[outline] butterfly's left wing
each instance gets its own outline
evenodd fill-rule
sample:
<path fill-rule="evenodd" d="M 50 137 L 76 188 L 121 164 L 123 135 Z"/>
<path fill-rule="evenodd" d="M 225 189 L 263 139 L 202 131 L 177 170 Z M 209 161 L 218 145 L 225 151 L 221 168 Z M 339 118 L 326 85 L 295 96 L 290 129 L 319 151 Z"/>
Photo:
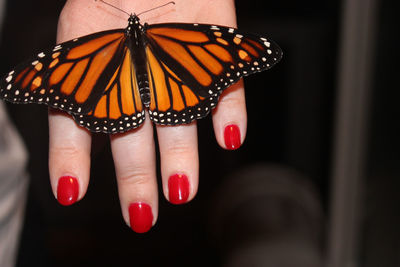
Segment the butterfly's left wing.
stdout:
<path fill-rule="evenodd" d="M 140 98 L 136 76 L 136 71 L 133 65 L 131 52 L 127 45 L 127 39 L 124 28 L 99 32 L 71 40 L 57 45 L 53 48 L 40 53 L 31 59 L 22 63 L 0 80 L 0 98 L 15 103 L 39 103 L 68 112 L 80 126 L 84 127 L 93 132 L 100 132 L 110 133 L 123 132 L 139 126 L 144 120 L 144 108 Z"/>
<path fill-rule="evenodd" d="M 233 28 L 212 25 L 194 24 L 167 23 L 147 25 L 145 38 L 147 43 L 146 52 L 148 63 L 149 82 L 151 100 L 149 109 L 150 117 L 154 122 L 165 125 L 172 125 L 186 123 L 205 116 L 215 107 L 221 92 L 244 76 L 271 68 L 282 58 L 282 51 L 274 42 L 264 37 L 240 32 Z"/>

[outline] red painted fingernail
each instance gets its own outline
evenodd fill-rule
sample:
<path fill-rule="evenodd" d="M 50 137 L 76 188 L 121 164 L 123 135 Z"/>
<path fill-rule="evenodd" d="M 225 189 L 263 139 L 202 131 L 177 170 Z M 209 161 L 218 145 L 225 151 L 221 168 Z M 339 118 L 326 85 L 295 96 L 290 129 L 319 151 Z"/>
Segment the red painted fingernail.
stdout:
<path fill-rule="evenodd" d="M 169 197 L 169 201 L 174 204 L 181 204 L 186 203 L 189 196 L 189 189 L 190 191 L 189 181 L 186 175 L 182 174 L 177 174 L 170 176 L 170 177 L 168 181 Z"/>
<path fill-rule="evenodd" d="M 67 206 L 74 204 L 77 200 L 79 193 L 79 186 L 78 181 L 76 178 L 69 176 L 63 176 L 58 180 L 57 193 L 57 198 L 58 202 L 62 205 Z"/>
<path fill-rule="evenodd" d="M 129 208 L 130 224 L 132 230 L 138 233 L 144 233 L 150 230 L 152 226 L 153 218 L 153 216 L 151 208 L 148 204 L 140 202 L 130 204 Z"/>
<path fill-rule="evenodd" d="M 238 126 L 233 124 L 226 126 L 226 127 L 224 131 L 224 137 L 225 141 L 226 149 L 230 150 L 234 150 L 239 148 L 241 145 L 241 139 L 240 130 Z"/>

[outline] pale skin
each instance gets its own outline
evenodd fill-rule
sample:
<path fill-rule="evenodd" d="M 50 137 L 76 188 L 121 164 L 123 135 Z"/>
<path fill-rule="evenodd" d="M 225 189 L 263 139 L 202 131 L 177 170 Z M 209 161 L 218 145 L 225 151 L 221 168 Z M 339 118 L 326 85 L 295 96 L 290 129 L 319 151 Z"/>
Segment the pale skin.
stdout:
<path fill-rule="evenodd" d="M 131 203 L 142 202 L 149 204 L 153 214 L 153 226 L 157 220 L 158 208 L 158 193 L 156 177 L 156 170 L 155 143 L 153 133 L 153 125 L 148 117 L 141 127 L 122 134 L 110 135 L 112 152 L 115 166 L 121 207 L 124 220 L 129 226 L 129 215 L 128 208 Z M 49 167 L 52 189 L 56 198 L 58 181 L 60 177 L 68 175 L 76 177 L 79 183 L 79 190 L 78 201 L 84 197 L 89 183 L 90 165 L 91 133 L 77 125 L 72 118 L 65 113 L 52 110 L 49 114 L 50 148 L 49 159 Z M 190 124 L 177 126 L 156 126 L 159 144 L 161 171 L 164 196 L 168 199 L 168 180 L 171 175 L 178 174 L 185 174 L 189 181 L 189 201 L 194 198 L 198 189 L 199 175 L 199 165 L 196 121 Z M 67 0 L 59 19 L 57 41 L 59 43 L 78 37 L 103 30 L 127 27 L 127 15 L 100 2 L 92 0 Z M 236 20 L 234 4 L 234 0 L 175 0 L 176 5 L 171 5 L 143 14 L 140 18 L 142 23 L 183 22 L 215 24 L 236 27 Z M 226 90 L 221 96 L 217 108 L 212 111 L 212 118 L 217 143 L 225 149 L 224 130 L 226 126 L 234 124 L 240 129 L 241 143 L 245 140 L 247 120 L 243 84 L 241 81 Z M 108 0 L 108 2 L 130 13 L 138 13 L 165 4 L 166 0 Z"/>

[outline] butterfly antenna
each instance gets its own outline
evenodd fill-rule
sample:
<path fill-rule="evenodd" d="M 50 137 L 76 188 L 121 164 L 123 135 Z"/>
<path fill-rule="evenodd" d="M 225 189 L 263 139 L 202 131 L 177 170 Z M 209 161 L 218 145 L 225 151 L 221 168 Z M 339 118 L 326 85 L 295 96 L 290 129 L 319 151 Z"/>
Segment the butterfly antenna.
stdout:
<path fill-rule="evenodd" d="M 103 0 L 95 0 L 96 2 L 98 1 L 103 3 L 120 11 L 128 15 L 129 17 L 130 15 L 130 14 L 124 10 L 121 9 L 116 6 L 113 5 Z"/>
<path fill-rule="evenodd" d="M 160 8 L 164 7 L 171 4 L 175 5 L 175 2 L 174 1 L 170 1 L 170 2 L 164 4 L 153 8 L 149 9 L 138 14 L 136 15 L 139 16 L 140 16 L 140 15 L 154 10 Z"/>

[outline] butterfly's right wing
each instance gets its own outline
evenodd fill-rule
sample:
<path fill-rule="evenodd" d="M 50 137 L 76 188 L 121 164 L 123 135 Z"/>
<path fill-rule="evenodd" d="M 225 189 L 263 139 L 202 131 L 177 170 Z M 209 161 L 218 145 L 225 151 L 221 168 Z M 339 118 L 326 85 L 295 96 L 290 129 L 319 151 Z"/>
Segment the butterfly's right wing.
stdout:
<path fill-rule="evenodd" d="M 78 124 L 92 131 L 109 133 L 122 132 L 140 125 L 144 118 L 144 112 L 138 91 L 134 67 L 131 58 L 131 53 L 126 44 L 125 30 L 117 29 L 97 33 L 81 37 L 55 46 L 51 50 L 39 53 L 36 57 L 18 66 L 4 77 L 0 82 L 0 98 L 15 103 L 44 103 L 51 107 L 63 110 L 71 114 Z"/>
<path fill-rule="evenodd" d="M 265 37 L 239 31 L 231 27 L 201 24 L 175 23 L 166 23 L 162 24 L 147 25 L 145 36 L 147 42 L 146 53 L 148 64 L 150 95 L 151 99 L 149 109 L 150 119 L 158 124 L 173 125 L 187 123 L 205 116 L 216 106 L 220 95 L 223 91 L 242 77 L 271 68 L 282 58 L 282 52 L 278 45 Z"/>

